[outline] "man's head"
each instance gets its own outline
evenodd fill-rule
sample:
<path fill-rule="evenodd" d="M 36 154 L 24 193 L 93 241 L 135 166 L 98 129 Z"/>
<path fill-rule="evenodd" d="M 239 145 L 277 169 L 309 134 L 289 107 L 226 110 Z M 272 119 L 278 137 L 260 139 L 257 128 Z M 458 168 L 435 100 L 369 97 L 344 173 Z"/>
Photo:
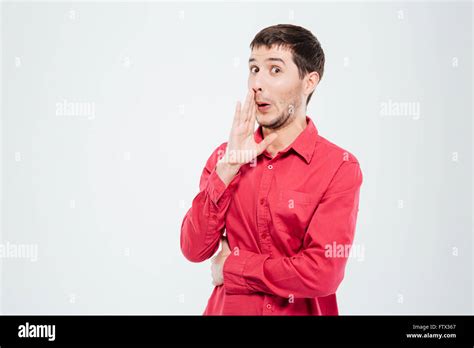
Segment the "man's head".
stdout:
<path fill-rule="evenodd" d="M 258 104 L 266 103 L 271 105 L 264 107 L 258 107 L 257 122 L 266 128 L 277 129 L 289 123 L 298 115 L 305 115 L 307 106 L 316 87 L 323 75 L 325 59 L 324 53 L 318 40 L 310 31 L 301 27 L 289 24 L 279 24 L 263 29 L 258 33 L 250 44 L 251 54 L 249 61 L 249 70 L 248 87 L 253 89 L 255 93 L 255 99 Z"/>

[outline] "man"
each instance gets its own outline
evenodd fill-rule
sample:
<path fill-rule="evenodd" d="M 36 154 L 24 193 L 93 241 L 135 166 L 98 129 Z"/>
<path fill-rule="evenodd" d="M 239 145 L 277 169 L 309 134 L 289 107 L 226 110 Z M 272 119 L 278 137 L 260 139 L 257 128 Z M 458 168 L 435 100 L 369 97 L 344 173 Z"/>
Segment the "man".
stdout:
<path fill-rule="evenodd" d="M 182 223 L 181 234 L 181 249 L 185 257 L 192 262 L 202 262 L 214 255 L 222 240 L 222 250 L 212 258 L 211 267 L 214 288 L 203 315 L 339 315 L 335 292 L 343 278 L 348 255 L 340 252 L 341 247 L 347 251 L 353 243 L 362 175 L 357 159 L 350 153 L 320 136 L 311 118 L 306 115 L 307 105 L 323 74 L 325 60 L 323 51 L 317 39 L 309 30 L 293 25 L 277 25 L 260 30 L 250 45 L 248 92 L 244 105 L 237 103 L 229 140 L 215 149 L 205 165 L 200 181 L 200 189 Z M 255 132 L 255 121 L 259 126 Z"/>

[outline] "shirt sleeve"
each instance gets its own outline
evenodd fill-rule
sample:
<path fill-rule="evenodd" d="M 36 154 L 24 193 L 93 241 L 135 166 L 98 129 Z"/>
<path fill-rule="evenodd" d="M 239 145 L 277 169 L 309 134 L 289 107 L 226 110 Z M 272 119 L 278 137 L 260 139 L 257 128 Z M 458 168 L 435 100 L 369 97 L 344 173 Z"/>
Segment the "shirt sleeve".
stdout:
<path fill-rule="evenodd" d="M 207 260 L 218 250 L 220 239 L 224 232 L 225 228 L 225 216 L 231 201 L 232 195 L 241 175 L 240 170 L 227 187 L 215 170 L 218 159 L 224 154 L 227 143 L 222 143 L 212 154 L 207 161 L 202 173 L 200 180 L 200 190 L 193 200 L 191 207 L 185 215 L 181 225 L 180 247 L 183 254 L 190 262 L 201 262 Z"/>
<path fill-rule="evenodd" d="M 362 183 L 362 173 L 358 162 L 344 161 L 338 169 L 312 217 L 303 241 L 303 246 L 300 252 L 290 257 L 271 258 L 269 254 L 260 254 L 235 248 L 225 261 L 223 270 L 224 278 L 224 289 L 227 294 L 247 294 L 255 292 L 262 292 L 288 298 L 306 298 L 323 297 L 335 293 L 343 278 L 348 255 L 332 249 L 342 246 L 346 251 L 346 246 L 352 246 L 355 230 L 358 208 L 360 187 Z"/>

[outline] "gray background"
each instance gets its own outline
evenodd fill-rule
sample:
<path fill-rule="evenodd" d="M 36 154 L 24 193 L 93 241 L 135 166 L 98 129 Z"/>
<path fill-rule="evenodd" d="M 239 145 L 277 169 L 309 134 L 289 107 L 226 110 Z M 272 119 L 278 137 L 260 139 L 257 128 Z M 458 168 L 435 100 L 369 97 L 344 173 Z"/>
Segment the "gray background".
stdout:
<path fill-rule="evenodd" d="M 198 191 L 199 175 L 212 150 L 227 139 L 236 100 L 243 100 L 247 87 L 249 43 L 257 32 L 270 24 L 293 23 L 306 27 L 318 37 L 326 54 L 325 74 L 307 110 L 323 136 L 354 153 L 360 161 L 364 176 L 355 244 L 364 249 L 363 259 L 350 258 L 345 278 L 338 291 L 340 314 L 473 314 L 472 161 L 472 2 L 405 3 L 401 2 L 241 2 L 143 2 L 101 2 L 75 3 L 3 2 L 1 30 L 2 38 L 1 243 L 36 245 L 39 259 L 3 257 L 1 261 L 1 314 L 66 314 L 70 313 L 113 314 L 201 314 L 212 290 L 209 263 L 191 264 L 180 253 L 179 238 L 182 219 Z M 57 104 L 66 101 L 95 108 L 94 113 L 65 115 L 57 111 Z M 389 103 L 400 105 L 411 103 L 420 109 L 406 114 L 384 113 L 383 107 Z"/>

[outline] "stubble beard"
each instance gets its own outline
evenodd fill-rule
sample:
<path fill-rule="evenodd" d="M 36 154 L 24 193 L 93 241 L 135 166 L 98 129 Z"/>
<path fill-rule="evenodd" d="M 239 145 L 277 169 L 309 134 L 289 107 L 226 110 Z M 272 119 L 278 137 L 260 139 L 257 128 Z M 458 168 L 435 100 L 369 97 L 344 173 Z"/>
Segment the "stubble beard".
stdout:
<path fill-rule="evenodd" d="M 267 129 L 273 130 L 273 131 L 281 129 L 285 127 L 291 123 L 296 117 L 296 103 L 294 102 L 287 105 L 277 118 L 276 118 L 268 124 L 262 123 L 257 119 L 258 124 Z"/>

